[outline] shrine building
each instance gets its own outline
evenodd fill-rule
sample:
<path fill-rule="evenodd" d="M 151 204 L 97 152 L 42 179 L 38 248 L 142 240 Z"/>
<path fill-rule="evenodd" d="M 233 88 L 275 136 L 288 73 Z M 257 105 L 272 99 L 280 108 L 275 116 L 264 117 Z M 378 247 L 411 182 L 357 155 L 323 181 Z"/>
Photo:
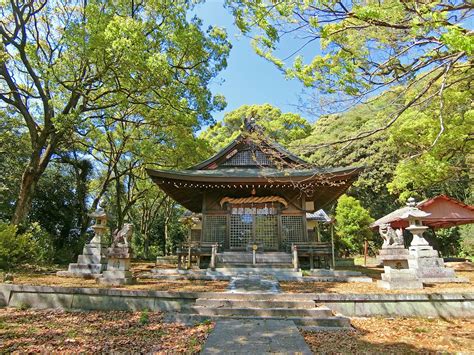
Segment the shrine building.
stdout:
<path fill-rule="evenodd" d="M 263 130 L 257 125 L 247 122 L 243 131 L 236 139 L 212 157 L 192 167 L 182 170 L 147 170 L 148 174 L 160 188 L 177 202 L 192 212 L 202 214 L 202 227 L 192 237 L 195 241 L 205 243 L 218 243 L 223 251 L 247 251 L 250 245 L 258 245 L 262 251 L 287 251 L 290 245 L 297 243 L 313 242 L 314 236 L 308 235 L 306 214 L 327 207 L 346 191 L 359 175 L 361 168 L 317 168 L 291 153 L 265 136 Z"/>

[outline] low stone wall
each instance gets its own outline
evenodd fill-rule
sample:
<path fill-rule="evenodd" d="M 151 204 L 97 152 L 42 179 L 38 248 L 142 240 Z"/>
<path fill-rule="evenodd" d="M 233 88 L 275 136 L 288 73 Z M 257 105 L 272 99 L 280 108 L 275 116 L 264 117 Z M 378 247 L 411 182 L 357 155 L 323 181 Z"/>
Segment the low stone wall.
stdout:
<path fill-rule="evenodd" d="M 441 293 L 437 294 L 315 294 L 313 298 L 317 304 L 322 304 L 343 315 L 351 317 L 356 316 L 362 317 L 371 316 L 378 316 L 395 317 L 399 316 L 410 317 L 435 317 L 458 318 L 467 318 L 474 317 L 474 293 L 444 294 Z"/>
<path fill-rule="evenodd" d="M 458 318 L 474 317 L 474 293 L 438 294 L 331 294 L 327 293 L 317 294 L 244 294 L 213 292 L 204 293 L 194 292 L 133 291 L 129 290 L 97 288 L 73 288 L 49 286 L 36 286 L 0 284 L 0 307 L 20 307 L 95 310 L 138 310 L 188 312 L 198 298 L 235 299 L 284 300 L 284 299 L 313 300 L 318 305 L 324 305 L 342 315 L 351 317 L 355 316 L 416 317 L 435 317 Z"/>
<path fill-rule="evenodd" d="M 159 292 L 161 291 L 133 291 L 116 289 L 84 288 L 76 288 L 41 286 L 11 285 L 0 285 L 0 307 L 20 307 L 66 309 L 95 310 L 142 310 L 146 309 L 152 311 L 180 311 L 195 303 L 195 299 L 199 297 L 199 293 Z"/>

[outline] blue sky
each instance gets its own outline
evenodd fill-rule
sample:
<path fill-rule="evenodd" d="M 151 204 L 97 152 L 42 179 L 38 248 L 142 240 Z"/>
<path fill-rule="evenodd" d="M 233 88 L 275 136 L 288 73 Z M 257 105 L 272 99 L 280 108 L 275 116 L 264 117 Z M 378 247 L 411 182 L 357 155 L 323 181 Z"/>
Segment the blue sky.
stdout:
<path fill-rule="evenodd" d="M 250 39 L 242 36 L 233 22 L 233 17 L 228 9 L 223 8 L 223 0 L 212 0 L 200 5 L 194 11 L 197 16 L 203 20 L 204 29 L 211 25 L 222 27 L 227 30 L 228 37 L 233 46 L 228 59 L 228 65 L 211 84 L 211 89 L 214 94 L 220 93 L 225 96 L 228 104 L 225 110 L 221 112 L 215 112 L 213 116 L 217 121 L 222 119 L 225 113 L 233 110 L 245 104 L 260 104 L 269 103 L 279 108 L 284 112 L 299 112 L 295 106 L 298 102 L 298 95 L 303 91 L 303 86 L 298 80 L 287 80 L 282 72 L 271 63 L 257 55 L 251 46 Z M 314 117 L 303 116 L 313 122 Z"/>

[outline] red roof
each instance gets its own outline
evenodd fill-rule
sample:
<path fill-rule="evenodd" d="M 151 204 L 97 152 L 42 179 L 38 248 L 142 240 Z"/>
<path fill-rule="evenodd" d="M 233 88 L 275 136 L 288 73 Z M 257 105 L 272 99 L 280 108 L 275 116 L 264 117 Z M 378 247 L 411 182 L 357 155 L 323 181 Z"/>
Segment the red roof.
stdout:
<path fill-rule="evenodd" d="M 426 212 L 431 213 L 431 215 L 425 219 L 423 223 L 428 226 L 435 228 L 446 228 L 459 225 L 474 223 L 474 206 L 467 205 L 460 201 L 445 195 L 440 195 L 433 198 L 420 202 L 417 207 Z"/>
<path fill-rule="evenodd" d="M 460 201 L 445 195 L 440 195 L 419 203 L 415 206 L 431 215 L 423 219 L 423 224 L 433 228 L 447 228 L 459 225 L 474 223 L 474 206 L 467 205 Z M 400 218 L 403 213 L 408 207 L 403 207 L 378 220 L 371 225 L 372 228 L 375 228 L 382 223 L 389 223 L 394 228 L 404 228 L 408 226 L 408 222 Z"/>

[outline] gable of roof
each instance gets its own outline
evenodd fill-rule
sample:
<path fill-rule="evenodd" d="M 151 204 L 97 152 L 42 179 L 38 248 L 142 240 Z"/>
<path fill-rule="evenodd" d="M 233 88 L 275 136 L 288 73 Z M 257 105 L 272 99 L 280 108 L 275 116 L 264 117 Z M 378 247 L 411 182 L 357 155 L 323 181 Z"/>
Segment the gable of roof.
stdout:
<path fill-rule="evenodd" d="M 306 167 L 309 164 L 304 160 L 288 151 L 279 144 L 271 140 L 260 132 L 258 132 L 258 138 L 252 133 L 256 132 L 247 130 L 240 134 L 237 138 L 213 156 L 206 160 L 188 169 L 193 170 L 212 170 L 221 167 L 243 166 L 262 167 L 274 166 L 276 161 L 280 161 L 289 164 Z"/>

